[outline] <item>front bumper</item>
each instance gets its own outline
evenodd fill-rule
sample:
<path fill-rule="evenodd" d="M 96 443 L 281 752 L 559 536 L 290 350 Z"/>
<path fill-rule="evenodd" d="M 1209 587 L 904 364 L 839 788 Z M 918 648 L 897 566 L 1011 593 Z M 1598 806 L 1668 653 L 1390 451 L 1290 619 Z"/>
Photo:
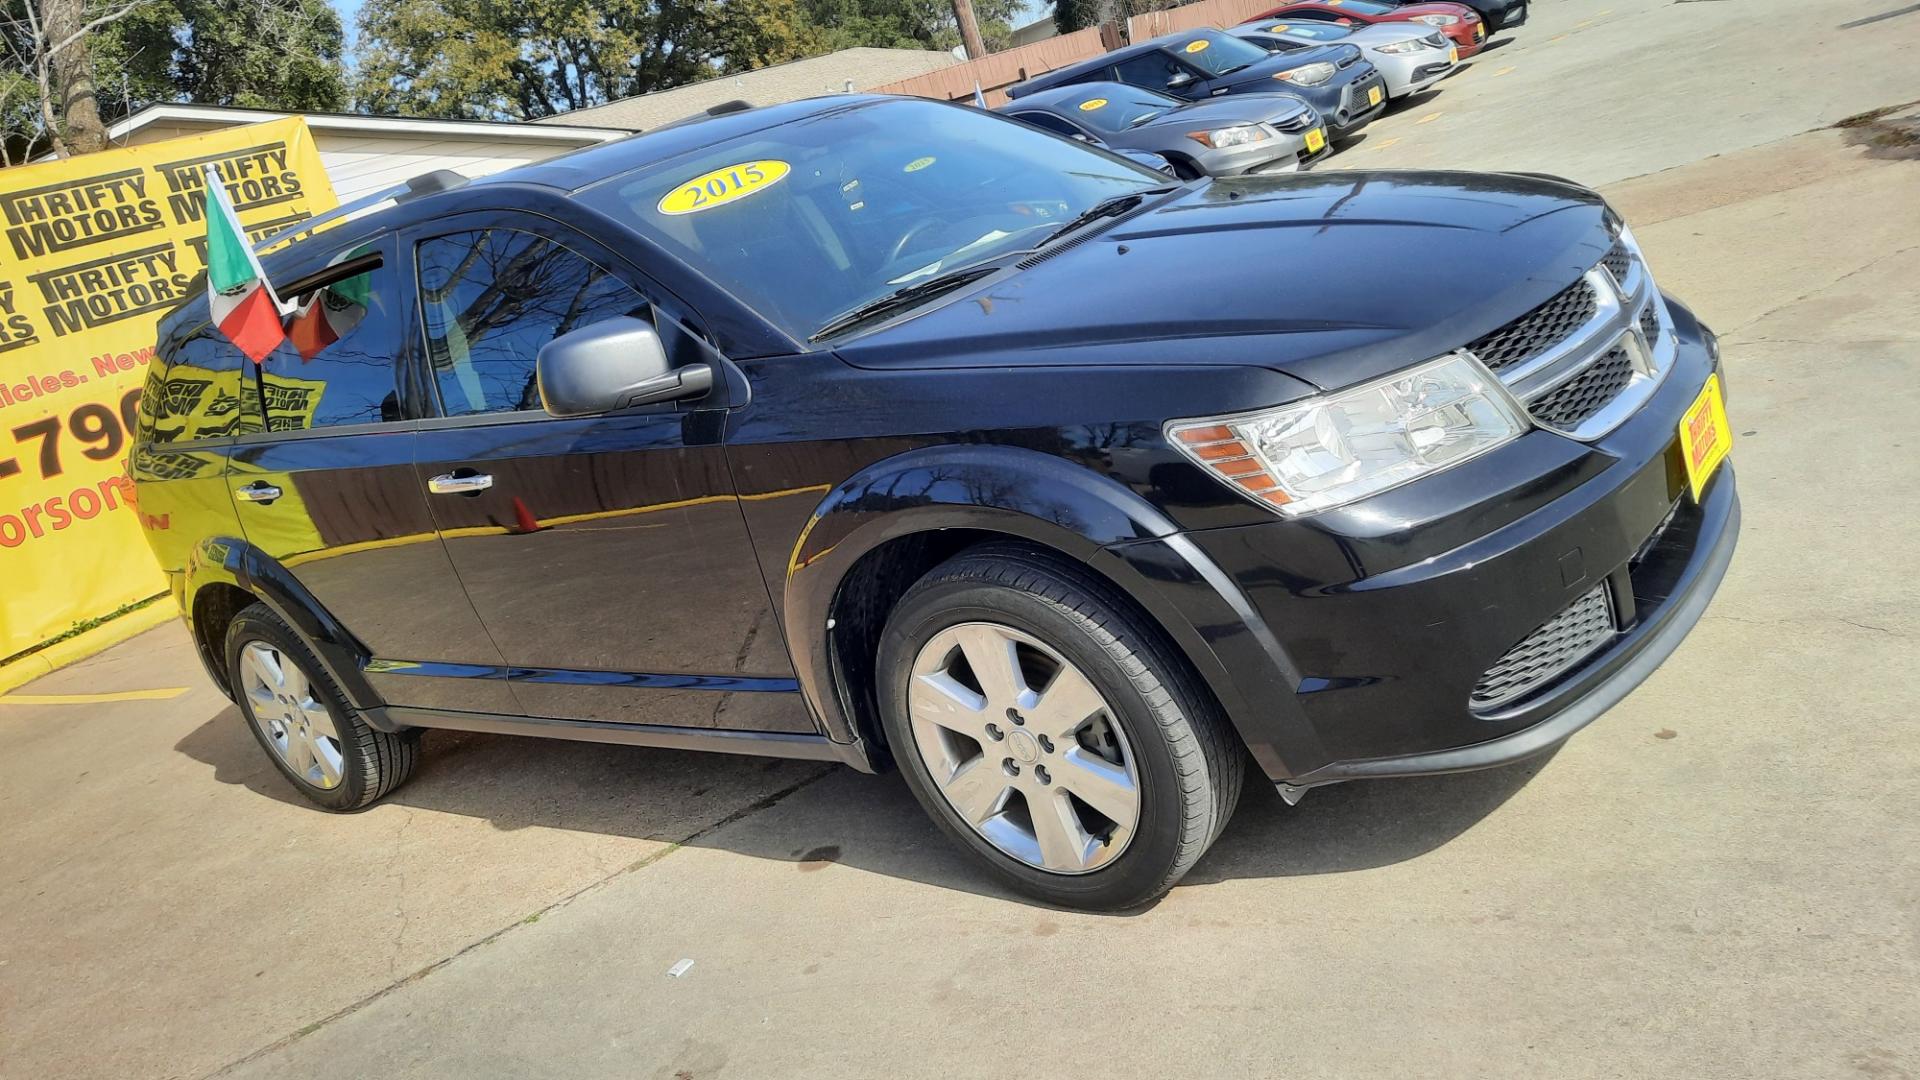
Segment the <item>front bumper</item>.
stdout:
<path fill-rule="evenodd" d="M 1454 66 L 1448 59 L 1444 49 L 1405 54 L 1369 54 L 1369 58 L 1385 79 L 1387 93 L 1392 98 L 1400 98 L 1423 89 L 1439 81 L 1451 72 Z"/>
<path fill-rule="evenodd" d="M 1113 547 L 1159 588 L 1209 644 L 1217 661 L 1214 690 L 1269 778 L 1297 788 L 1355 778 L 1447 772 L 1501 764 L 1549 748 L 1591 721 L 1645 679 L 1695 624 L 1726 570 L 1738 534 L 1739 510 L 1732 464 L 1723 465 L 1694 504 L 1678 456 L 1678 421 L 1718 363 L 1705 332 L 1685 309 L 1669 300 L 1677 353 L 1668 377 L 1632 417 L 1593 444 L 1538 430 L 1458 467 L 1344 508 L 1300 519 L 1207 530 Z M 1604 585 L 1613 603 L 1614 630 L 1597 651 L 1520 696 L 1476 710 L 1470 699 L 1495 663 L 1577 599 Z"/>

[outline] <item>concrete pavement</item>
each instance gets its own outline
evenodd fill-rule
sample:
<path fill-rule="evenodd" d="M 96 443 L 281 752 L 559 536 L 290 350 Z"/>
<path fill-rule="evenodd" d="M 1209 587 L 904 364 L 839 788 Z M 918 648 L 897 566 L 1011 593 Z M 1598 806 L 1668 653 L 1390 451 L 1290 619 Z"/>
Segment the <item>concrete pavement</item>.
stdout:
<path fill-rule="evenodd" d="M 1578 76 L 1645 63 L 1637 49 L 1680 19 L 1701 42 L 1745 41 L 1744 18 L 1789 10 L 1770 1 L 1665 5 L 1544 0 L 1530 26 L 1434 96 L 1372 128 L 1351 163 L 1531 168 L 1598 182 L 1634 225 L 1659 279 L 1723 334 L 1746 523 L 1739 556 L 1707 619 L 1644 688 L 1548 760 L 1482 774 L 1324 789 L 1291 810 L 1258 786 L 1189 881 L 1148 912 L 1107 918 L 1041 909 L 999 892 L 950 851 L 896 780 L 801 764 L 430 732 L 423 772 L 388 803 L 342 818 L 297 805 L 171 625 L 24 688 L 40 698 L 180 689 L 168 698 L 0 706 L 0 1074 L 11 1076 L 769 1076 L 1364 1075 L 1908 1077 L 1920 1071 L 1920 766 L 1913 491 L 1920 489 L 1911 419 L 1920 413 L 1920 162 L 1871 158 L 1822 124 L 1920 95 L 1920 78 L 1879 49 L 1920 46 L 1920 13 L 1842 32 L 1829 27 L 1873 12 L 1831 3 L 1791 9 L 1824 36 L 1775 71 L 1726 43 L 1702 52 L 1720 107 L 1690 138 L 1622 121 L 1630 104 L 1668 91 Z M 1522 59 L 1548 66 L 1527 95 L 1489 88 L 1523 75 Z M 1544 94 L 1606 93 L 1568 119 Z"/>

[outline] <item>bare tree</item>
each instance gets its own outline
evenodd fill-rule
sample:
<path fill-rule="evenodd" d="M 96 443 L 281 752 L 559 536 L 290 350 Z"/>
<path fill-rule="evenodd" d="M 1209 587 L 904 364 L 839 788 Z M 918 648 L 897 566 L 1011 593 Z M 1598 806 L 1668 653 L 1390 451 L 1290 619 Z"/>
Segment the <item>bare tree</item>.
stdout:
<path fill-rule="evenodd" d="M 108 143 L 97 105 L 88 39 L 92 33 L 127 16 L 145 0 L 22 0 L 17 12 L 0 25 L 0 41 L 4 41 L 11 65 L 29 81 L 38 106 L 31 111 L 38 130 L 0 132 L 0 141 L 21 136 L 28 147 L 44 136 L 59 157 L 102 150 Z M 19 80 L 9 80 L 0 90 L 0 109 L 11 127 L 26 126 L 10 99 L 19 94 Z"/>

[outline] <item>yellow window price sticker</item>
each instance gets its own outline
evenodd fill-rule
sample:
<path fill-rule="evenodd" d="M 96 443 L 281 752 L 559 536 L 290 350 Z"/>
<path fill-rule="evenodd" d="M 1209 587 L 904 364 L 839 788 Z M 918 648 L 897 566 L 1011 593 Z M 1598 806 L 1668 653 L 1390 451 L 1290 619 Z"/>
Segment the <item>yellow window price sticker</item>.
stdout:
<path fill-rule="evenodd" d="M 681 183 L 660 199 L 656 207 L 660 214 L 672 216 L 702 212 L 740 200 L 770 187 L 786 177 L 792 169 L 787 162 L 776 160 L 760 160 L 731 165 L 702 174 Z"/>
<path fill-rule="evenodd" d="M 1272 25 L 1268 28 L 1269 32 L 1276 33 L 1283 33 L 1290 29 L 1290 24 L 1281 23 Z"/>
<path fill-rule="evenodd" d="M 1088 112 L 1092 112 L 1104 107 L 1109 103 L 1108 99 L 1097 97 L 1082 102 L 1078 107 L 1081 111 Z"/>
<path fill-rule="evenodd" d="M 1186 44 L 1184 51 L 1189 54 L 1194 54 L 1204 51 L 1210 47 L 1210 41 L 1203 39 L 1197 39 Z"/>
<path fill-rule="evenodd" d="M 937 158 L 932 156 L 924 156 L 911 161 L 903 168 L 903 172 L 910 173 L 922 170 L 936 163 Z"/>

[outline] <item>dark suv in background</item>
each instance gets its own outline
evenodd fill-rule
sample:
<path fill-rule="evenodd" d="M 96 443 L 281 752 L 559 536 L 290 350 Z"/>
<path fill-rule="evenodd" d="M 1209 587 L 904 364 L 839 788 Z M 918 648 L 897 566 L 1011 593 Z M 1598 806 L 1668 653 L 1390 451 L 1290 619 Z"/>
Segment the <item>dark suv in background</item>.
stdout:
<path fill-rule="evenodd" d="M 1621 698 L 1673 650 L 1700 615 L 1730 560 L 1739 521 L 1713 335 L 1655 287 L 1629 233 L 1595 193 L 1553 178 L 1420 172 L 1240 178 L 1179 186 L 1120 157 L 977 110 L 908 98 L 837 97 L 711 117 L 468 183 L 425 182 L 265 256 L 267 274 L 295 311 L 287 344 L 256 366 L 208 324 L 204 299 L 165 319 L 131 461 L 142 520 L 208 669 L 293 786 L 328 810 L 361 808 L 407 779 L 427 727 L 896 765 L 937 823 L 1004 880 L 1052 903 L 1113 909 L 1155 898 L 1190 868 L 1227 822 L 1249 765 L 1293 799 L 1319 783 L 1492 766 L 1552 747 Z"/>

